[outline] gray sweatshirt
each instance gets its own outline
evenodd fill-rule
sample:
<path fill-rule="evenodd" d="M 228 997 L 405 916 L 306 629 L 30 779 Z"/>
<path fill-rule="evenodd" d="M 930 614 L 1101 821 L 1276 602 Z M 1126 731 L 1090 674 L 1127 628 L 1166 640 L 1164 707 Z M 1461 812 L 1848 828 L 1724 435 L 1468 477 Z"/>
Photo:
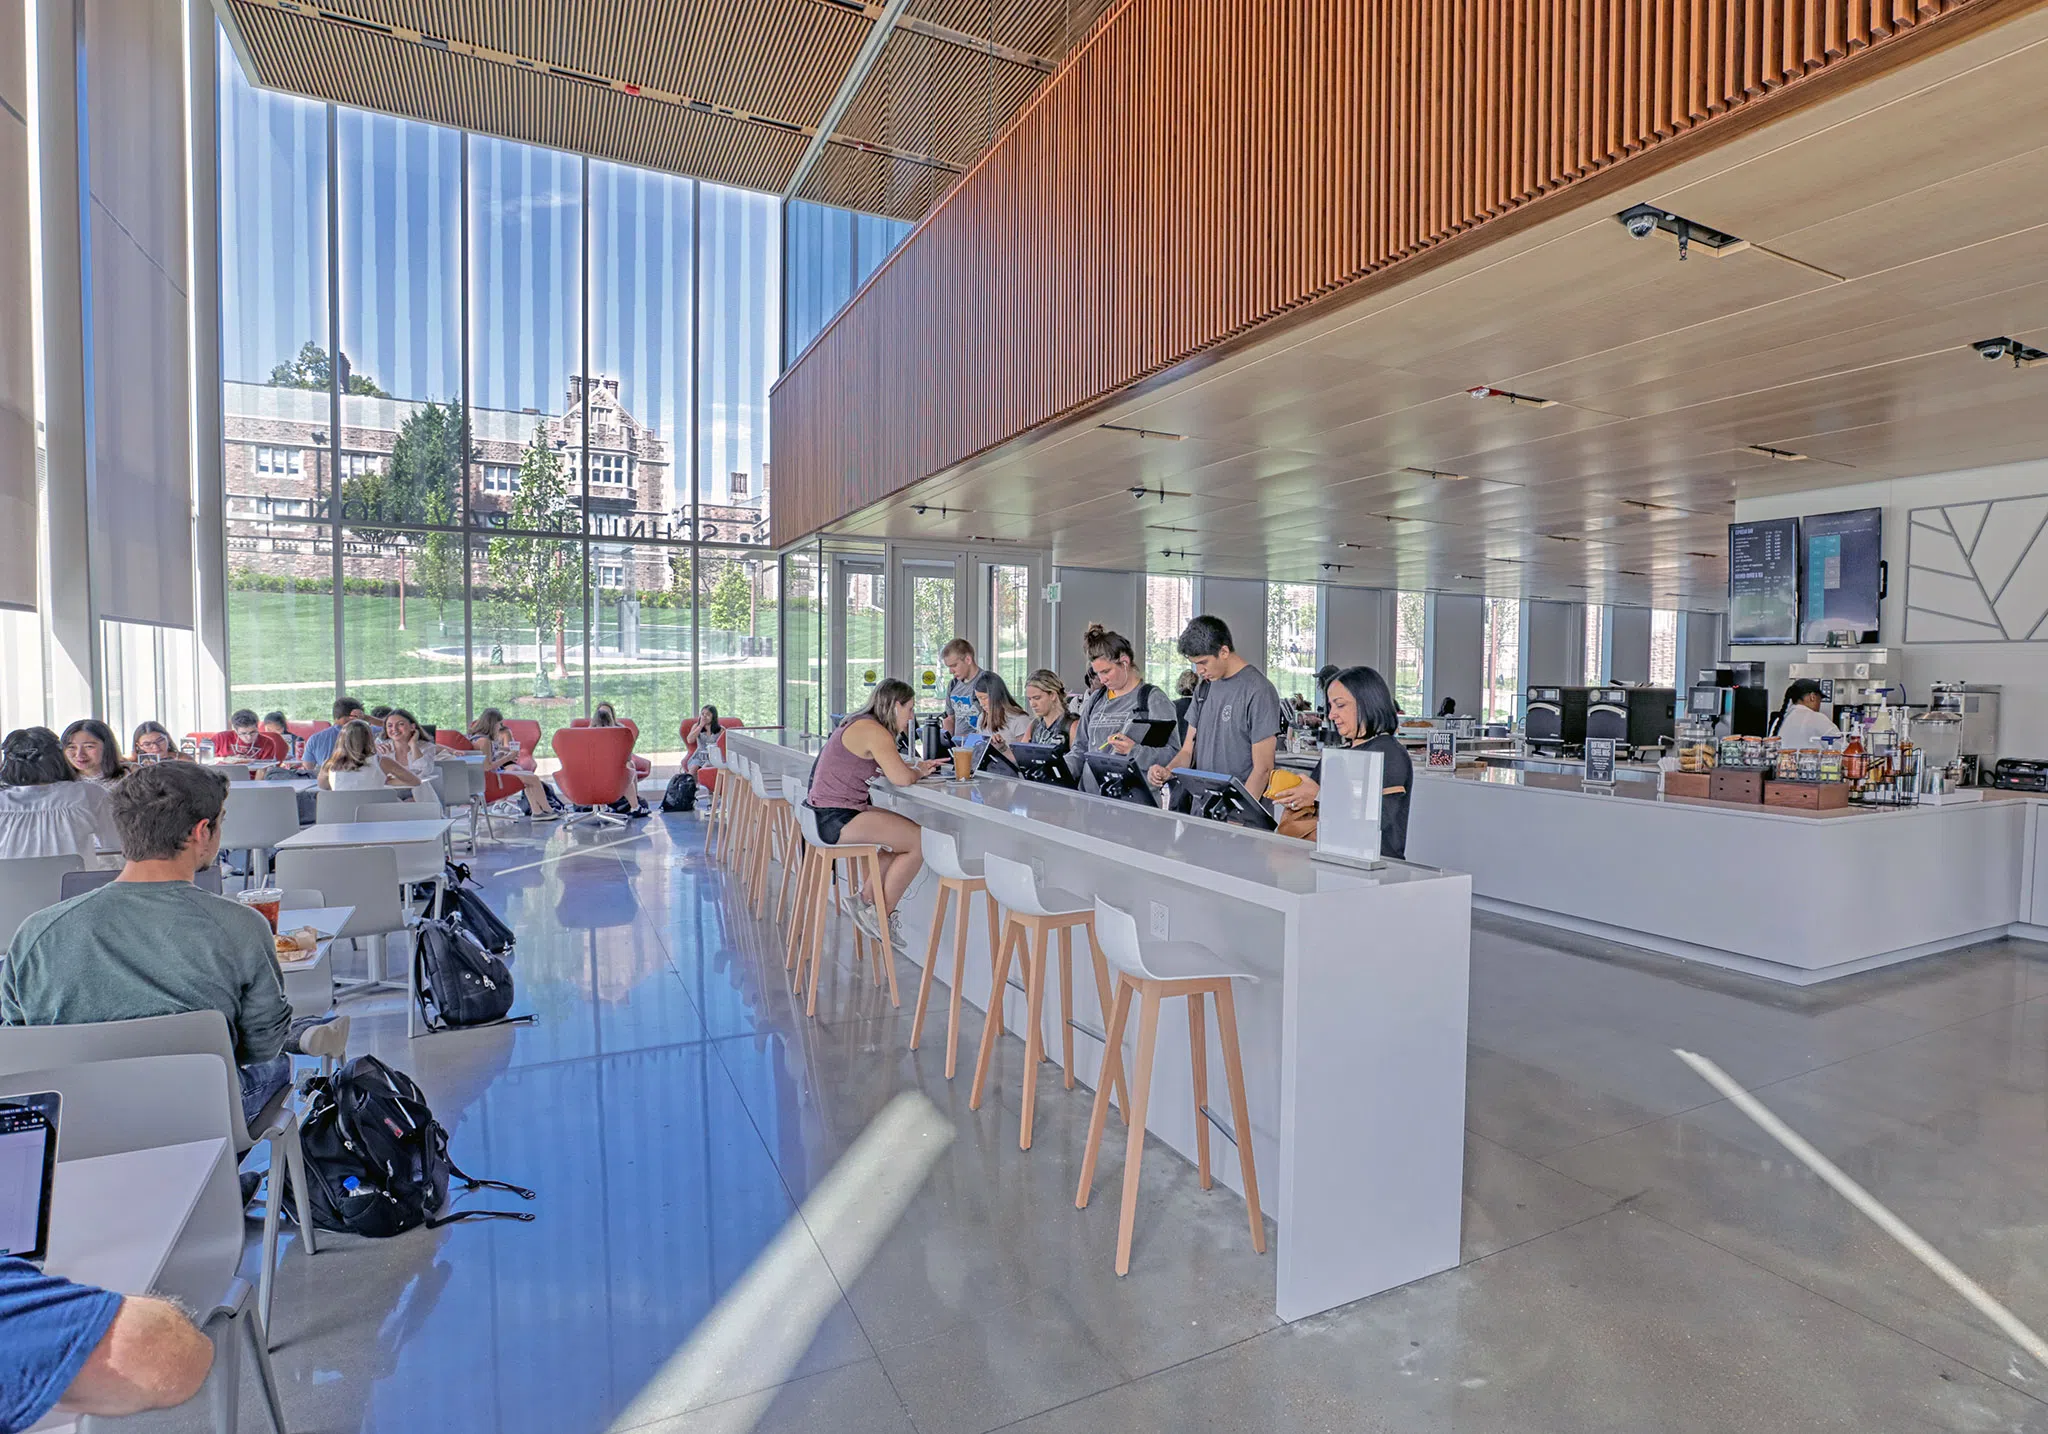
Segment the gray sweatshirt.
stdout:
<path fill-rule="evenodd" d="M 1166 721 L 1175 720 L 1177 714 L 1171 697 L 1156 685 L 1142 684 L 1114 700 L 1098 685 L 1084 700 L 1073 737 L 1073 746 L 1076 753 L 1101 751 L 1106 738 L 1136 724 L 1139 718 Z M 1168 761 L 1178 751 L 1178 742 L 1170 738 L 1167 744 L 1158 746 L 1138 746 L 1131 754 L 1143 769 Z"/>

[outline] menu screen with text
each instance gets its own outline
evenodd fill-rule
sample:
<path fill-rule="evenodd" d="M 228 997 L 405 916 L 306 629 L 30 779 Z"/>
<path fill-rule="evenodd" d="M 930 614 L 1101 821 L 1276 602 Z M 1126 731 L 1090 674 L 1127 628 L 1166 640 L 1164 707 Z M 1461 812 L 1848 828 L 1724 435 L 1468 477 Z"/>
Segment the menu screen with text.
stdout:
<path fill-rule="evenodd" d="M 1729 527 L 1729 640 L 1732 645 L 1789 644 L 1797 641 L 1800 604 L 1798 518 L 1733 523 Z"/>

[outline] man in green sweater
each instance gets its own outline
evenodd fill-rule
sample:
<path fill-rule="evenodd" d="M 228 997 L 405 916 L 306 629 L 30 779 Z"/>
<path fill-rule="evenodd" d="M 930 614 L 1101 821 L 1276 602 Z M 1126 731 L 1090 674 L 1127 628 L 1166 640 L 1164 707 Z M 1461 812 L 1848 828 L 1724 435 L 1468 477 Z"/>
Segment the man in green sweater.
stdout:
<path fill-rule="evenodd" d="M 114 790 L 113 809 L 126 863 L 115 882 L 30 915 L 14 936 L 0 980 L 0 1023 L 15 1025 L 86 1024 L 216 1008 L 225 1016 L 233 1040 L 245 1116 L 252 1119 L 291 1078 L 291 1050 L 312 1056 L 342 1055 L 348 1019 L 294 1021 L 284 995 L 270 925 L 257 911 L 195 887 L 194 875 L 217 860 L 227 779 L 198 764 L 165 762 L 136 769 Z"/>

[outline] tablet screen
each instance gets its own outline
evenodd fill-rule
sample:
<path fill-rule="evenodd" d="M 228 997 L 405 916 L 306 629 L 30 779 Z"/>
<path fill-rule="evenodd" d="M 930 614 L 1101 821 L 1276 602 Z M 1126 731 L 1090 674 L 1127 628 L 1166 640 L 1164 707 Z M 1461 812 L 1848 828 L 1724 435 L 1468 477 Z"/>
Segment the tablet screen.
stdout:
<path fill-rule="evenodd" d="M 39 1261 L 46 1252 L 50 1198 L 53 1185 L 56 1147 L 56 1095 L 15 1097 L 0 1103 L 0 1252 Z"/>

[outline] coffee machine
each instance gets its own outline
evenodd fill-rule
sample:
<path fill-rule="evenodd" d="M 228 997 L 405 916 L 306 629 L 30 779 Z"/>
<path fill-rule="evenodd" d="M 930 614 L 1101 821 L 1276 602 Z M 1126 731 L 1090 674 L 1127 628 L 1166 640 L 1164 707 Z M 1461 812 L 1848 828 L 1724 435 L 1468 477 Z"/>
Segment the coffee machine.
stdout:
<path fill-rule="evenodd" d="M 1930 683 L 1930 710 L 1954 712 L 1963 719 L 1961 738 L 1961 759 L 1964 785 L 1972 786 L 1989 784 L 1996 759 L 1999 735 L 2000 686 L 1950 681 Z"/>
<path fill-rule="evenodd" d="M 1655 753 L 1676 737 L 1676 689 L 1669 687 L 1633 687 L 1625 690 L 1627 742 L 1632 751 Z"/>
<path fill-rule="evenodd" d="M 1764 679 L 1764 664 L 1760 662 L 1739 662 L 1697 671 L 1695 685 L 1690 689 L 1687 707 L 1688 713 L 1713 718 L 1719 735 L 1765 737 L 1771 716 L 1770 694 Z"/>
<path fill-rule="evenodd" d="M 1895 675 L 1888 648 L 1876 646 L 1810 647 L 1804 661 L 1791 663 L 1788 674 L 1793 680 L 1810 679 L 1821 682 L 1823 709 L 1839 726 L 1850 716 L 1865 717 L 1883 706 L 1904 706 L 1904 688 Z"/>

